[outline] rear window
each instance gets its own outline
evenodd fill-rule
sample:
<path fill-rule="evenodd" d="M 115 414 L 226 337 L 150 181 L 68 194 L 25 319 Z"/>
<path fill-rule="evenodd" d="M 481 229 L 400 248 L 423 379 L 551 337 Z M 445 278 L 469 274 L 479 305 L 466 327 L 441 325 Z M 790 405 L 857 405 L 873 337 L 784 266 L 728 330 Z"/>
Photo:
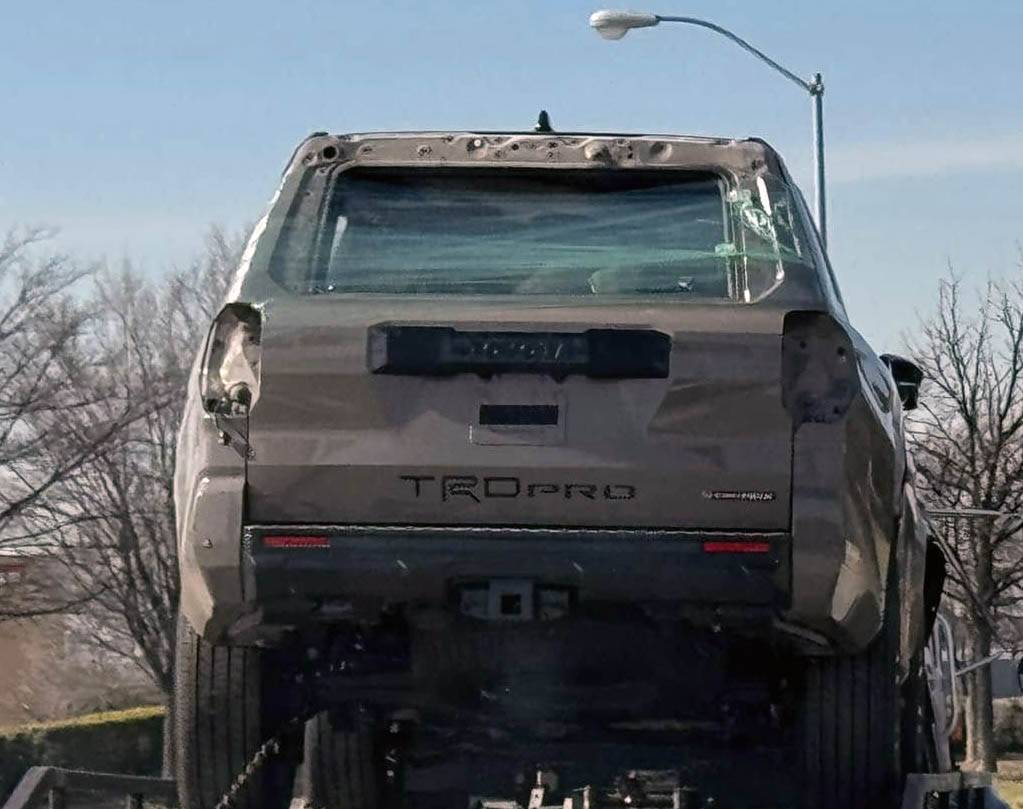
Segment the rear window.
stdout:
<path fill-rule="evenodd" d="M 540 170 L 362 170 L 308 179 L 288 214 L 272 262 L 271 275 L 290 290 L 310 294 L 348 293 L 541 296 L 673 296 L 680 299 L 752 299 L 780 278 L 780 264 L 770 260 L 750 274 L 750 262 L 733 235 L 734 201 L 719 176 L 706 173 L 655 171 Z"/>

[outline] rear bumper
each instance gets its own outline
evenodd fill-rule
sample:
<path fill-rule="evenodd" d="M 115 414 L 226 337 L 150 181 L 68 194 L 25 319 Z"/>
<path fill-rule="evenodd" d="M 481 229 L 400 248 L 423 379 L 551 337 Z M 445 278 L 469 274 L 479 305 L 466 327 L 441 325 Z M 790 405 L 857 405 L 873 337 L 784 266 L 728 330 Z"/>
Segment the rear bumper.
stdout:
<path fill-rule="evenodd" d="M 245 601 L 260 611 L 262 622 L 271 623 L 298 608 L 316 612 L 328 601 L 336 614 L 341 602 L 350 602 L 352 609 L 396 602 L 429 605 L 452 604 L 460 587 L 479 581 L 518 579 L 534 581 L 537 586 L 570 589 L 575 603 L 664 604 L 749 608 L 773 612 L 787 606 L 790 590 L 790 539 L 786 533 L 726 533 L 678 531 L 449 527 L 323 526 L 306 527 L 261 525 L 244 528 L 243 576 Z M 267 537 L 299 537 L 285 548 Z"/>

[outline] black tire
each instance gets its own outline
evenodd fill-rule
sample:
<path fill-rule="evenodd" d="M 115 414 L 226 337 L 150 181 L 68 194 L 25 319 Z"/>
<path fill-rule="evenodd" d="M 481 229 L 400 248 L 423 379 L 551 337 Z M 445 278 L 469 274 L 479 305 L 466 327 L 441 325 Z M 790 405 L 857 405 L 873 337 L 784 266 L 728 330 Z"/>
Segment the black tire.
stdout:
<path fill-rule="evenodd" d="M 284 699 L 290 691 L 276 676 L 276 670 L 267 654 L 260 649 L 211 645 L 196 634 L 182 616 L 178 619 L 174 711 L 174 735 L 176 747 L 176 778 L 181 809 L 213 809 L 265 740 L 283 728 L 290 707 Z M 298 760 L 300 738 L 297 730 L 286 737 L 281 752 L 274 756 L 247 782 L 233 805 L 233 809 L 287 809 L 291 800 Z"/>
<path fill-rule="evenodd" d="M 884 627 L 868 648 L 860 654 L 808 660 L 802 692 L 801 741 L 802 773 L 800 791 L 804 809 L 869 809 L 898 805 L 902 774 L 900 746 L 901 712 L 896 658 L 898 646 L 898 604 L 890 597 Z"/>
<path fill-rule="evenodd" d="M 322 711 L 305 724 L 304 763 L 305 796 L 313 809 L 379 809 L 381 802 L 381 761 L 378 755 L 378 741 L 371 727 L 348 727 L 328 711 Z"/>
<path fill-rule="evenodd" d="M 927 688 L 926 677 L 923 670 L 922 655 L 918 655 L 913 661 L 909 676 L 901 688 L 902 708 L 902 724 L 900 741 L 902 766 L 903 773 L 918 772 L 938 772 L 942 768 L 933 733 L 933 713 Z"/>

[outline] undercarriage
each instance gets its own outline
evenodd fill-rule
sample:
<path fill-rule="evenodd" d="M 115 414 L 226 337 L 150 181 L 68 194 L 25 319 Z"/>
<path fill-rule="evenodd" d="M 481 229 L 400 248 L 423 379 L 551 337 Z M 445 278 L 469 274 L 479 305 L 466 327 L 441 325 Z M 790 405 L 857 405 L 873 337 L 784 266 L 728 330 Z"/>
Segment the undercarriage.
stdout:
<path fill-rule="evenodd" d="M 279 651 L 281 661 L 307 660 L 293 675 L 296 686 L 288 711 L 326 712 L 331 727 L 353 733 L 368 729 L 386 791 L 400 793 L 403 806 L 475 806 L 485 799 L 513 795 L 525 807 L 540 778 L 544 801 L 583 800 L 581 788 L 590 785 L 589 805 L 612 803 L 631 788 L 637 796 L 665 793 L 668 806 L 677 791 L 692 802 L 727 794 L 729 807 L 757 806 L 767 788 L 783 802 L 792 799 L 795 783 L 779 777 L 796 744 L 796 692 L 792 686 L 800 671 L 795 658 L 781 647 L 750 637 L 654 620 L 640 612 L 606 608 L 561 621 L 537 623 L 486 622 L 435 612 L 385 616 L 375 628 L 330 625 L 293 640 Z M 635 770 L 646 774 L 631 783 L 627 774 Z"/>

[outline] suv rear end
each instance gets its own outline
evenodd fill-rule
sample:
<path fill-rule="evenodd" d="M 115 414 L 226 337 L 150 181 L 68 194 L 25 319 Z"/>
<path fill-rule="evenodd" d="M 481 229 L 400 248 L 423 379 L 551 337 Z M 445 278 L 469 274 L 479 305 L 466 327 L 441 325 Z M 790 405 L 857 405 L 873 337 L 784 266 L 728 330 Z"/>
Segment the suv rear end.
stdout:
<path fill-rule="evenodd" d="M 297 155 L 236 287 L 237 329 L 251 328 L 255 371 L 231 365 L 218 391 L 252 380 L 240 413 L 214 415 L 236 438 L 236 505 L 248 538 L 243 598 L 233 606 L 283 600 L 289 587 L 302 600 L 391 599 L 400 593 L 443 602 L 463 579 L 537 578 L 539 585 L 571 589 L 573 600 L 635 601 L 639 597 L 662 601 L 783 607 L 789 596 L 788 537 L 791 515 L 792 416 L 785 410 L 780 370 L 785 315 L 794 308 L 821 307 L 820 288 L 801 211 L 770 151 L 758 143 L 664 138 L 403 135 L 316 139 Z M 197 620 L 225 633 L 238 616 L 227 610 Z"/>
<path fill-rule="evenodd" d="M 706 719 L 754 688 L 776 716 L 779 683 L 791 683 L 793 656 L 863 650 L 878 636 L 905 475 L 898 399 L 886 369 L 849 326 L 806 209 L 776 154 L 762 142 L 655 136 L 439 133 L 314 136 L 299 147 L 266 216 L 253 235 L 227 303 L 198 359 L 181 436 L 176 484 L 186 641 L 198 661 L 204 648 L 277 648 L 274 669 L 366 675 L 332 690 L 337 702 L 481 711 L 481 693 L 512 716 L 564 710 L 621 716 L 653 708 Z M 629 690 L 621 705 L 608 690 L 630 682 L 637 666 L 656 673 L 653 691 Z"/>

